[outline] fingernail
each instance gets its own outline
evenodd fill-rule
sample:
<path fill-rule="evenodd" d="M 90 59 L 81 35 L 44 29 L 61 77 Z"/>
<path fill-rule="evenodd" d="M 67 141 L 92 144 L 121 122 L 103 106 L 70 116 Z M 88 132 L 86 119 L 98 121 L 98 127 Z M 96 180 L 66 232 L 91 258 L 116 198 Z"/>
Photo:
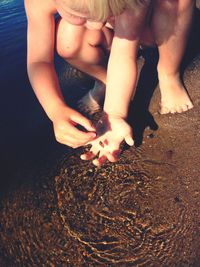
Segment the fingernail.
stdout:
<path fill-rule="evenodd" d="M 97 167 L 101 166 L 100 165 L 98 160 L 96 159 L 91 162 Z"/>
<path fill-rule="evenodd" d="M 131 147 L 132 146 L 134 145 L 134 140 L 132 138 L 129 143 Z"/>
<path fill-rule="evenodd" d="M 86 158 L 84 154 L 83 154 L 79 157 L 83 160 L 87 159 Z"/>
<path fill-rule="evenodd" d="M 96 137 L 96 133 L 91 133 L 91 138 L 95 138 Z"/>

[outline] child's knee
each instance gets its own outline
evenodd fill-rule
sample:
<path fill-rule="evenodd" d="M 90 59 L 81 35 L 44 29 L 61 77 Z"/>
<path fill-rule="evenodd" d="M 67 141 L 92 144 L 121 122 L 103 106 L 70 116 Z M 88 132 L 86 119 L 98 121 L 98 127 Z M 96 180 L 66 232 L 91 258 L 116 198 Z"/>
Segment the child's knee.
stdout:
<path fill-rule="evenodd" d="M 81 30 L 79 34 L 74 32 L 71 26 L 63 20 L 61 19 L 58 24 L 56 30 L 56 52 L 62 57 L 66 59 L 71 59 L 76 57 L 79 52 L 80 49 L 82 44 L 82 39 L 80 35 L 81 35 Z"/>
<path fill-rule="evenodd" d="M 103 35 L 102 31 L 98 31 L 92 30 L 94 31 L 87 30 L 84 26 L 83 28 L 71 26 L 66 24 L 65 21 L 61 21 L 57 28 L 56 37 L 56 50 L 58 54 L 66 60 L 78 59 L 80 61 L 90 64 L 99 64 L 101 60 L 103 53 L 102 49 L 100 47 L 103 41 Z"/>
<path fill-rule="evenodd" d="M 57 40 L 56 45 L 56 51 L 60 57 L 61 56 L 63 58 L 67 59 L 71 59 L 75 58 L 78 53 L 79 49 L 79 46 L 76 45 L 72 46 L 68 45 L 67 42 L 64 42 L 64 43 L 61 41 Z"/>

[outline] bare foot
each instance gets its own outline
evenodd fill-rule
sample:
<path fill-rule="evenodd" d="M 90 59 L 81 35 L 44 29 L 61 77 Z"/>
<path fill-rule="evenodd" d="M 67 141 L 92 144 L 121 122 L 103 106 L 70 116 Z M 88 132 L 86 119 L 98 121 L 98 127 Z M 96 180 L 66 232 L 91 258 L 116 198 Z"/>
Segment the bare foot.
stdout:
<path fill-rule="evenodd" d="M 101 106 L 100 104 L 102 101 L 104 97 L 105 93 L 105 84 L 102 83 L 98 81 L 95 81 L 95 84 L 93 88 L 82 98 L 78 101 L 78 106 L 79 110 L 86 113 L 91 115 L 101 110 Z"/>
<path fill-rule="evenodd" d="M 179 77 L 179 76 L 172 75 L 174 76 L 162 75 L 164 76 L 159 76 L 159 83 L 161 94 L 160 114 L 175 113 L 181 113 L 193 108 L 193 105 Z"/>

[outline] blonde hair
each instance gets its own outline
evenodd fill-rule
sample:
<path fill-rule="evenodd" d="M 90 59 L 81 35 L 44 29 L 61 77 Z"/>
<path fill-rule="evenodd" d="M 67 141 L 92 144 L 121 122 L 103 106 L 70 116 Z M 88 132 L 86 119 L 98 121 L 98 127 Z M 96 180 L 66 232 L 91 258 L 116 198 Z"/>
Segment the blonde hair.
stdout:
<path fill-rule="evenodd" d="M 120 14 L 127 8 L 134 8 L 137 4 L 141 5 L 141 2 L 146 2 L 146 0 L 140 1 L 142 0 L 62 0 L 67 6 L 75 11 L 80 12 L 86 12 L 90 14 L 91 18 L 94 18 L 95 20 L 104 21 L 111 15 L 116 16 Z"/>

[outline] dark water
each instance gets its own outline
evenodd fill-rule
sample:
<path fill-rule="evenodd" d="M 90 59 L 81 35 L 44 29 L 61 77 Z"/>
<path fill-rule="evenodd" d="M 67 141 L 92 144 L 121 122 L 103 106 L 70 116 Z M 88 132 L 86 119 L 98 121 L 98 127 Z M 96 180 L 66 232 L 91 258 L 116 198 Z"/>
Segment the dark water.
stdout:
<path fill-rule="evenodd" d="M 9 187 L 16 183 L 25 179 L 24 172 L 28 172 L 27 169 L 33 174 L 36 169 L 37 163 L 42 161 L 47 158 L 51 153 L 49 151 L 52 147 L 56 150 L 58 147 L 54 139 L 50 123 L 35 97 L 27 77 L 26 64 L 26 34 L 27 24 L 23 0 L 0 0 L 0 7 L 0 91 L 0 175 L 0 193 L 4 193 L 5 188 Z"/>
<path fill-rule="evenodd" d="M 136 153 L 134 149 L 128 151 L 118 164 L 113 165 L 109 164 L 102 169 L 97 170 L 93 166 L 80 162 L 77 152 L 73 157 L 64 158 L 60 174 L 54 179 L 54 171 L 56 159 L 62 154 L 67 152 L 66 148 L 55 142 L 51 125 L 35 97 L 28 80 L 26 69 L 26 19 L 22 0 L 7 1 L 0 0 L 0 57 L 1 61 L 0 70 L 0 195 L 4 196 L 0 204 L 0 236 L 0 266 L 111 266 L 115 267 L 138 266 L 199 266 L 199 179 L 195 178 L 193 169 L 192 175 L 186 175 L 189 164 L 186 157 L 181 158 L 182 152 L 179 147 L 185 146 L 190 138 L 176 143 L 176 156 L 174 160 L 169 152 L 166 159 L 164 152 L 174 150 L 174 139 L 164 140 L 165 132 L 156 139 L 150 150 L 148 141 L 144 147 Z M 73 91 L 73 86 L 69 82 L 68 91 Z M 6 264 L 1 264 L 1 256 L 5 260 Z M 67 76 L 62 72 L 61 81 Z M 187 151 L 189 145 L 182 151 Z M 196 185 L 193 190 L 193 180 Z M 28 180 L 33 181 L 27 185 Z M 194 161 L 191 170 L 195 166 Z M 194 132 L 192 136 L 198 134 Z"/>
<path fill-rule="evenodd" d="M 23 0 L 1 0 L 0 5 L 0 41 L 1 39 L 0 45 L 1 71 L 1 75 L 3 75 L 4 79 L 7 79 L 8 72 L 11 75 L 10 71 L 17 72 L 23 69 L 25 65 L 26 47 L 26 19 Z"/>
<path fill-rule="evenodd" d="M 27 180 L 27 173 L 33 177 L 44 165 L 57 159 L 59 154 L 66 153 L 66 147 L 56 143 L 51 123 L 39 103 L 34 94 L 28 79 L 26 67 L 26 39 L 27 23 L 23 0 L 1 0 L 0 3 L 0 91 L 0 182 L 0 194 L 3 193 L 14 184 L 19 185 Z M 72 74 L 68 65 L 62 61 L 55 55 L 55 63 L 61 84 L 65 82 L 65 88 L 70 95 L 74 90 L 74 85 L 77 89 L 77 81 L 73 80 L 73 82 L 67 81 L 68 76 Z"/>

